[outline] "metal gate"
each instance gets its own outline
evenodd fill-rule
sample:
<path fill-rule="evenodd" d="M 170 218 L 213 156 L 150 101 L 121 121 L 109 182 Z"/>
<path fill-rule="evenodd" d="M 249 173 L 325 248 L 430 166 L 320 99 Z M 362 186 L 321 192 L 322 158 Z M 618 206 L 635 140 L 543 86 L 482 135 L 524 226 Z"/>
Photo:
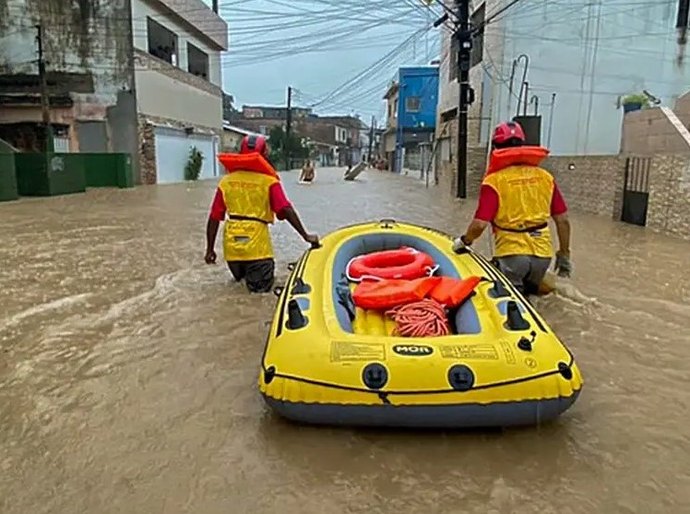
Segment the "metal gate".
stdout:
<path fill-rule="evenodd" d="M 626 161 L 622 214 L 621 221 L 645 227 L 646 223 L 649 194 L 649 177 L 651 166 L 651 157 L 628 157 Z"/>

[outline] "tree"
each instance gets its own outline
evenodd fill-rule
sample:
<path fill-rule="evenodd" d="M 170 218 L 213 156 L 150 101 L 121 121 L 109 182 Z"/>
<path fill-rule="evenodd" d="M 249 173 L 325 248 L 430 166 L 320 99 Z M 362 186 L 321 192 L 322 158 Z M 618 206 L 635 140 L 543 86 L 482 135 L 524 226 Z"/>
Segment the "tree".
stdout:
<path fill-rule="evenodd" d="M 234 99 L 233 95 L 223 93 L 222 100 L 223 98 L 223 119 L 229 121 L 235 118 L 238 112 L 234 107 Z"/>
<path fill-rule="evenodd" d="M 309 148 L 304 140 L 293 132 L 291 135 L 288 142 L 285 130 L 280 126 L 275 126 L 270 130 L 268 140 L 270 147 L 270 159 L 273 164 L 284 162 L 286 152 L 286 148 L 290 148 L 290 154 L 292 159 L 305 159 L 309 157 L 310 153 Z"/>

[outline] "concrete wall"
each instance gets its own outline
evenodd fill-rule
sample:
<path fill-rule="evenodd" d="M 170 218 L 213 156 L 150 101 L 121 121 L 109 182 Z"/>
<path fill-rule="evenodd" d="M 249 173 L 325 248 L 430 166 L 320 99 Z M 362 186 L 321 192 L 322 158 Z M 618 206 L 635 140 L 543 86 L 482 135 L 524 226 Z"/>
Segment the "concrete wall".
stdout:
<path fill-rule="evenodd" d="M 626 158 L 618 155 L 602 155 L 598 156 L 565 156 L 551 157 L 543 164 L 555 177 L 569 207 L 573 211 L 605 216 L 620 221 L 622 209 Z M 652 157 L 649 175 L 649 196 L 647 218 L 647 228 L 690 240 L 690 157 L 687 153 Z"/>
<path fill-rule="evenodd" d="M 543 166 L 552 173 L 571 211 L 604 216 L 619 221 L 622 213 L 626 158 L 619 155 L 598 155 L 594 156 L 557 156 L 548 158 Z M 690 157 L 687 153 L 652 157 L 649 178 L 649 198 L 646 228 L 690 240 Z M 469 155 L 468 197 L 476 196 L 482 175 L 480 166 L 482 155 L 480 148 L 470 148 Z M 439 186 L 447 194 L 454 195 L 455 179 L 455 163 L 439 162 Z"/>
<path fill-rule="evenodd" d="M 220 89 L 201 78 L 197 77 L 178 69 L 170 64 L 143 52 L 137 50 L 135 59 L 136 65 L 137 97 L 139 113 L 174 120 L 204 127 L 209 127 L 220 131 L 222 127 L 222 93 Z"/>
<path fill-rule="evenodd" d="M 690 146 L 685 140 L 660 108 L 651 108 L 628 113 L 624 116 L 621 140 L 621 152 L 628 154 L 646 155 L 671 154 L 690 154 Z M 690 127 L 690 94 L 686 94 L 676 101 L 673 111 L 678 119 L 686 128 Z"/>
<path fill-rule="evenodd" d="M 5 9 L 10 16 L 0 23 L 0 36 L 2 40 L 0 47 L 0 66 L 6 74 L 37 74 L 36 53 L 36 23 L 44 24 L 44 50 L 48 72 L 64 72 L 88 75 L 93 81 L 93 91 L 78 94 L 87 98 L 78 98 L 98 106 L 114 105 L 117 101 L 117 91 L 132 89 L 133 76 L 131 65 L 132 53 L 131 30 L 129 23 L 129 0 L 122 0 L 118 2 L 100 2 L 96 0 L 85 0 L 78 2 L 65 2 L 61 0 L 0 0 L 0 10 Z"/>
<path fill-rule="evenodd" d="M 70 126 L 73 150 L 79 151 L 78 140 L 75 135 L 77 122 L 105 120 L 107 125 L 108 149 L 117 152 L 126 152 L 133 155 L 135 171 L 137 153 L 136 138 L 122 138 L 117 135 L 123 133 L 136 134 L 137 123 L 134 79 L 132 37 L 130 17 L 130 0 L 121 0 L 117 2 L 100 2 L 96 0 L 85 0 L 78 2 L 67 2 L 60 0 L 0 0 L 0 45 L 0 74 L 10 78 L 14 76 L 34 77 L 36 84 L 18 92 L 38 95 L 35 24 L 42 23 L 44 27 L 44 50 L 48 73 L 50 94 L 68 94 L 74 102 L 73 108 L 62 109 L 54 114 L 65 124 Z M 0 114 L 0 121 L 37 121 L 41 120 L 39 105 L 30 107 L 4 108 Z"/>
<path fill-rule="evenodd" d="M 241 142 L 245 136 L 243 134 L 229 130 L 224 129 L 222 134 L 221 143 L 221 151 L 226 152 L 238 152 L 240 147 Z"/>
<path fill-rule="evenodd" d="M 686 155 L 670 155 L 653 157 L 650 175 L 650 198 L 647 216 L 647 226 L 656 231 L 667 233 L 690 240 L 690 156 Z"/>
<path fill-rule="evenodd" d="M 206 3 L 201 0 L 145 0 L 152 4 L 163 6 L 170 14 L 174 14 L 185 22 L 192 31 L 197 31 L 213 45 L 219 50 L 228 50 L 228 37 L 227 24 L 222 18 L 212 11 L 209 5 L 211 2 Z"/>
<path fill-rule="evenodd" d="M 456 157 L 457 141 L 457 121 L 453 120 L 449 122 L 441 123 L 437 132 L 438 142 L 434 162 L 435 173 L 440 188 L 451 197 L 455 197 L 457 178 L 457 161 Z M 479 192 L 480 185 L 486 169 L 487 146 L 474 145 L 468 146 L 467 163 L 467 176 L 466 189 L 468 197 L 476 197 Z"/>
<path fill-rule="evenodd" d="M 653 108 L 628 113 L 624 117 L 621 138 L 621 152 L 626 154 L 649 155 L 675 153 L 690 153 L 690 148 L 674 126 L 659 108 Z"/>
<path fill-rule="evenodd" d="M 673 110 L 678 118 L 682 122 L 685 127 L 690 127 L 690 93 L 689 91 L 676 100 Z"/>
<path fill-rule="evenodd" d="M 570 209 L 574 211 L 605 216 L 620 220 L 626 159 L 618 155 L 597 155 L 595 156 L 557 156 L 548 158 L 543 166 L 553 174 Z"/>
<path fill-rule="evenodd" d="M 524 53 L 530 57 L 528 77 L 530 94 L 538 95 L 543 115 L 543 139 L 550 123 L 548 106 L 552 93 L 556 92 L 551 149 L 555 155 L 618 154 L 621 138 L 622 109 L 618 108 L 619 96 L 646 90 L 662 99 L 663 105 L 672 107 L 677 97 L 684 93 L 690 81 L 690 58 L 679 62 L 675 26 L 678 1 L 643 2 L 634 6 L 627 0 L 568 0 L 567 13 L 562 3 L 537 0 L 524 0 L 506 15 L 502 36 L 504 40 L 503 53 L 491 56 L 496 63 L 495 74 L 509 81 L 513 59 Z M 507 87 L 498 87 L 495 119 L 515 115 L 516 99 L 509 96 Z M 529 16 L 522 14 L 527 10 L 531 11 Z M 516 78 L 517 88 L 521 79 Z"/>
<path fill-rule="evenodd" d="M 399 88 L 396 88 L 394 93 L 392 93 L 385 98 L 386 102 L 386 128 L 397 128 L 398 123 L 399 111 L 399 97 L 400 95 Z"/>
<path fill-rule="evenodd" d="M 286 121 L 282 119 L 272 118 L 239 118 L 233 120 L 232 123 L 235 124 L 241 128 L 252 131 L 257 133 L 261 133 L 261 127 L 265 128 L 266 136 L 270 133 L 271 129 L 277 126 L 285 127 Z"/>
<path fill-rule="evenodd" d="M 158 179 L 156 156 L 156 128 L 161 127 L 173 131 L 180 131 L 191 126 L 194 130 L 194 135 L 188 136 L 191 138 L 201 135 L 206 136 L 217 136 L 219 146 L 222 141 L 222 130 L 180 121 L 168 118 L 149 115 L 144 115 L 140 114 L 138 120 L 138 131 L 136 135 L 139 146 L 141 152 L 140 156 L 141 182 L 145 184 L 156 184 Z M 215 160 L 216 156 L 211 157 L 205 156 L 209 160 Z"/>
<path fill-rule="evenodd" d="M 222 67 L 220 50 L 227 48 L 227 27 L 224 22 L 218 26 L 210 22 L 217 17 L 212 11 L 196 0 L 191 0 L 175 2 L 170 0 L 166 3 L 172 4 L 177 3 L 181 4 L 190 3 L 182 10 L 177 10 L 177 14 L 173 14 L 165 7 L 165 3 L 157 0 L 132 0 L 132 22 L 135 48 L 148 53 L 148 41 L 147 18 L 150 17 L 178 36 L 178 60 L 177 67 L 184 71 L 188 71 L 188 42 L 200 49 L 208 55 L 209 63 L 209 82 L 218 87 L 222 87 Z M 196 29 L 188 24 L 183 17 L 192 17 L 193 14 L 195 18 L 200 18 L 201 27 L 209 27 L 209 32 L 205 34 L 200 29 Z M 190 11 L 197 2 L 202 5 L 196 7 L 197 11 Z M 225 33 L 224 41 L 215 41 L 220 38 Z"/>

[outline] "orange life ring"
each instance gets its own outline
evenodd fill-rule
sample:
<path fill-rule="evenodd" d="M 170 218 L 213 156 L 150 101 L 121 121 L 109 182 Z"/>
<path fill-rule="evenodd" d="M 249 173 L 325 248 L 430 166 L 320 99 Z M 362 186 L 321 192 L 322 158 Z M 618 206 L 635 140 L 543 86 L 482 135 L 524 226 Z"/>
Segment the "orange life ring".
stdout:
<path fill-rule="evenodd" d="M 383 279 L 415 279 L 430 275 L 434 270 L 435 262 L 430 255 L 408 247 L 403 247 L 399 249 L 375 252 L 356 257 L 349 262 L 346 269 L 346 274 L 348 279 L 356 282 L 366 278 Z"/>

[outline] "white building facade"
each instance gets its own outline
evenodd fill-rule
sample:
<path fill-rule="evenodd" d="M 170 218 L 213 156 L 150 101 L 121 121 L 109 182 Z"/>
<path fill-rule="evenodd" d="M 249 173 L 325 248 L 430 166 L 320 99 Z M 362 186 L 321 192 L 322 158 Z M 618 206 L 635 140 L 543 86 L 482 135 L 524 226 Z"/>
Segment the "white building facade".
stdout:
<path fill-rule="evenodd" d="M 662 105 L 671 106 L 690 86 L 690 64 L 676 26 L 683 0 L 663 0 L 652 2 L 630 2 L 626 0 L 522 0 L 494 18 L 483 30 L 483 34 L 475 39 L 470 77 L 477 98 L 470 110 L 470 146 L 486 145 L 491 128 L 499 122 L 524 114 L 541 116 L 541 143 L 549 146 L 555 155 L 611 154 L 619 152 L 623 111 L 620 103 L 626 95 L 647 92 Z M 439 128 L 436 135 L 451 131 L 450 123 L 454 118 L 458 95 L 454 56 L 448 31 L 443 31 L 439 95 Z M 508 4 L 507 0 L 473 1 L 473 25 L 478 26 Z M 448 136 L 442 151 L 449 155 L 456 150 Z"/>
<path fill-rule="evenodd" d="M 191 148 L 196 147 L 204 156 L 201 178 L 211 178 L 219 174 L 216 156 L 220 147 L 223 124 L 222 73 L 222 52 L 228 48 L 227 23 L 200 0 L 132 0 L 132 29 L 134 44 L 135 79 L 141 152 L 140 164 L 143 183 L 164 183 L 177 182 L 184 179 L 184 170 Z"/>

